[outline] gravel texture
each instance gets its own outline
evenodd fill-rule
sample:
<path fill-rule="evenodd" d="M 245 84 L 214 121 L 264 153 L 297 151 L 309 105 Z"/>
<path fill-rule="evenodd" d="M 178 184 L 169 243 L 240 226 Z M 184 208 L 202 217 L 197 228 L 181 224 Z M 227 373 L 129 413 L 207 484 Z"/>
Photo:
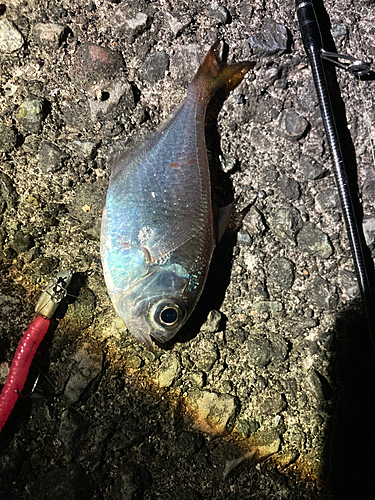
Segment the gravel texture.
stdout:
<path fill-rule="evenodd" d="M 29 394 L 39 373 L 39 381 L 30 397 L 21 397 L 0 436 L 0 498 L 41 500 L 234 499 L 375 499 L 375 477 L 373 472 L 375 363 L 359 301 L 358 290 L 311 74 L 303 49 L 292 1 L 146 1 L 10 0 L 0 6 L 0 384 L 4 382 L 20 337 L 33 318 L 33 309 L 41 289 L 57 270 L 73 268 L 76 274 L 51 329 L 34 360 L 24 394 Z M 236 198 L 236 212 L 214 256 L 207 286 L 194 314 L 173 343 L 148 351 L 136 344 L 114 312 L 106 291 L 99 258 L 100 221 L 111 165 L 116 154 L 133 149 L 178 105 L 203 56 L 218 35 L 226 41 L 228 61 L 253 60 L 256 66 L 222 105 L 214 102 L 207 116 L 207 136 L 215 203 L 223 207 Z M 330 72 L 345 152 L 351 162 L 350 180 L 356 184 L 363 211 L 363 227 L 369 250 L 375 253 L 374 80 L 358 81 L 346 72 Z M 326 0 L 325 5 L 332 24 L 331 35 L 326 17 L 322 29 L 328 47 L 363 59 L 375 57 L 374 6 L 369 0 Z"/>

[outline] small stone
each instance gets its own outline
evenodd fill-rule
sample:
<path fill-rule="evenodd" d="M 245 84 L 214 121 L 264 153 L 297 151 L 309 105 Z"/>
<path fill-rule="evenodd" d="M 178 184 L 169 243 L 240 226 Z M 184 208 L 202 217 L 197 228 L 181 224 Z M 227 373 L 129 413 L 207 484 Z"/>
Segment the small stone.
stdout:
<path fill-rule="evenodd" d="M 277 131 L 282 135 L 288 139 L 297 140 L 301 138 L 305 133 L 309 125 L 308 121 L 304 118 L 296 113 L 293 109 L 288 109 L 283 111 L 280 115 L 277 127 Z"/>
<path fill-rule="evenodd" d="M 282 257 L 273 259 L 268 267 L 269 281 L 271 285 L 275 285 L 285 290 L 291 289 L 295 278 L 295 266 L 293 262 L 286 258 Z"/>
<path fill-rule="evenodd" d="M 152 85 L 158 81 L 164 78 L 165 74 L 169 67 L 169 58 L 165 51 L 158 51 L 148 55 L 139 70 L 139 75 L 141 79 Z"/>
<path fill-rule="evenodd" d="M 193 350 L 190 354 L 191 360 L 196 364 L 197 369 L 206 372 L 210 371 L 212 367 L 218 358 L 218 350 L 216 344 L 207 340 L 203 340 L 200 346 L 200 349 L 198 354 Z M 205 354 L 203 358 L 200 354 L 201 349 Z"/>
<path fill-rule="evenodd" d="M 244 230 L 240 230 L 237 235 L 237 241 L 238 245 L 249 246 L 252 244 L 252 239 L 248 232 Z"/>
<path fill-rule="evenodd" d="M 34 38 L 36 42 L 42 45 L 53 48 L 57 48 L 61 43 L 64 39 L 66 32 L 65 26 L 53 23 L 37 23 L 33 28 L 32 33 Z"/>
<path fill-rule="evenodd" d="M 12 240 L 10 241 L 9 245 L 15 252 L 19 253 L 28 251 L 34 244 L 34 241 L 31 235 L 22 231 L 17 231 L 14 236 Z"/>
<path fill-rule="evenodd" d="M 13 128 L 0 124 L 0 153 L 8 153 L 12 151 L 15 147 L 17 143 L 17 137 L 18 137 L 17 133 Z"/>
<path fill-rule="evenodd" d="M 176 81 L 184 86 L 188 86 L 192 80 L 204 56 L 205 48 L 198 44 L 189 44 L 185 45 L 178 45 L 176 48 L 172 57 L 171 72 Z"/>
<path fill-rule="evenodd" d="M 76 334 L 89 327 L 93 321 L 93 312 L 96 306 L 96 298 L 94 293 L 87 287 L 82 287 L 79 292 L 78 297 L 76 297 L 76 301 L 69 305 L 69 307 L 64 317 L 60 322 L 60 326 L 72 334 Z"/>
<path fill-rule="evenodd" d="M 102 80 L 100 84 L 96 85 L 96 99 L 89 99 L 89 104 L 91 116 L 91 120 L 94 122 L 103 115 L 107 114 L 114 110 L 121 100 L 121 105 L 128 109 L 133 109 L 135 105 L 133 90 L 129 82 L 125 78 L 121 77 L 114 80 Z"/>
<path fill-rule="evenodd" d="M 328 210 L 337 209 L 340 207 L 340 198 L 338 192 L 336 188 L 328 188 L 318 192 L 315 197 L 316 203 L 318 208 L 320 212 L 324 213 Z"/>
<path fill-rule="evenodd" d="M 272 149 L 272 145 L 271 143 L 263 133 L 256 127 L 254 127 L 251 132 L 250 135 L 251 145 L 257 150 L 258 150 L 263 153 L 268 152 Z"/>
<path fill-rule="evenodd" d="M 305 223 L 300 231 L 297 236 L 297 249 L 303 252 L 306 252 L 324 259 L 328 259 L 333 253 L 333 248 L 329 240 L 328 236 L 315 225 L 312 223 Z"/>
<path fill-rule="evenodd" d="M 194 413 L 196 413 L 196 417 L 207 430 L 213 431 L 222 434 L 226 429 L 234 420 L 236 412 L 236 403 L 234 397 L 226 394 L 219 394 L 205 390 L 204 391 L 189 393 L 188 400 Z"/>
<path fill-rule="evenodd" d="M 308 180 L 315 180 L 320 179 L 327 175 L 328 171 L 318 162 L 313 158 L 307 155 L 301 155 L 299 162 L 305 179 Z"/>
<path fill-rule="evenodd" d="M 243 220 L 243 227 L 247 230 L 250 235 L 261 235 L 265 232 L 266 228 L 263 215 L 260 210 L 253 205 L 245 216 Z"/>
<path fill-rule="evenodd" d="M 323 400 L 324 398 L 324 393 L 322 384 L 321 379 L 317 372 L 313 370 L 308 373 L 308 374 L 304 379 L 304 384 L 306 388 L 313 397 L 318 400 Z"/>
<path fill-rule="evenodd" d="M 221 324 L 223 319 L 221 314 L 220 311 L 219 311 L 214 310 L 210 311 L 204 324 L 202 325 L 201 330 L 202 332 L 215 333 L 220 331 Z"/>
<path fill-rule="evenodd" d="M 250 333 L 246 342 L 244 346 L 249 358 L 254 365 L 258 367 L 264 367 L 268 365 L 271 359 L 271 345 L 269 341 L 264 334 L 257 333 Z"/>
<path fill-rule="evenodd" d="M 275 67 L 271 67 L 271 68 L 266 69 L 264 75 L 266 81 L 271 85 L 279 78 L 280 74 L 280 69 Z"/>
<path fill-rule="evenodd" d="M 341 270 L 338 274 L 338 282 L 341 290 L 343 294 L 347 297 L 352 300 L 358 297 L 360 292 L 359 291 L 359 287 L 357 278 L 355 273 L 345 270 Z"/>
<path fill-rule="evenodd" d="M 290 49 L 290 36 L 286 27 L 271 19 L 266 19 L 263 24 L 260 32 L 249 37 L 248 42 L 256 55 L 263 56 L 270 56 L 276 54 L 282 54 L 286 52 Z"/>
<path fill-rule="evenodd" d="M 33 196 L 35 195 L 29 194 L 31 195 L 28 195 L 25 201 L 28 204 L 32 207 L 36 209 L 40 208 L 41 206 L 41 204 L 40 199 L 38 195 Z"/>
<path fill-rule="evenodd" d="M 278 432 L 274 429 L 259 429 L 254 435 L 250 437 L 250 443 L 256 448 L 257 452 L 257 459 L 264 459 L 269 456 L 277 453 L 280 448 L 281 444 L 281 440 Z"/>
<path fill-rule="evenodd" d="M 190 385 L 199 389 L 203 388 L 205 384 L 205 374 L 201 371 L 192 371 L 188 373 L 188 374 L 185 378 L 186 383 Z"/>
<path fill-rule="evenodd" d="M 281 302 L 277 301 L 257 301 L 253 303 L 251 307 L 253 311 L 262 312 L 277 313 L 282 311 L 283 309 L 283 305 Z"/>
<path fill-rule="evenodd" d="M 211 2 L 208 8 L 208 12 L 210 16 L 211 17 L 215 19 L 219 22 L 223 24 L 229 23 L 230 19 L 230 15 L 228 10 L 222 5 L 221 5 L 217 2 Z"/>
<path fill-rule="evenodd" d="M 255 420 L 239 419 L 238 419 L 235 424 L 234 431 L 238 433 L 242 436 L 244 437 L 248 437 L 259 429 L 259 425 Z"/>
<path fill-rule="evenodd" d="M 69 157 L 68 154 L 59 149 L 58 147 L 48 142 L 44 141 L 41 144 L 39 151 L 39 162 L 41 170 L 45 173 L 52 173 L 56 172 L 62 168 Z"/>
<path fill-rule="evenodd" d="M 309 284 L 307 289 L 307 293 L 308 301 L 313 305 L 319 308 L 324 309 L 335 309 L 338 303 L 339 299 L 336 286 L 333 285 L 323 278 L 319 276 L 315 276 Z"/>
<path fill-rule="evenodd" d="M 301 194 L 301 191 L 299 183 L 295 180 L 286 176 L 281 176 L 277 183 L 277 184 L 281 192 L 285 197 L 286 198 L 290 200 L 298 200 Z"/>
<path fill-rule="evenodd" d="M 71 370 L 71 374 L 65 387 L 64 394 L 69 403 L 73 403 L 79 400 L 83 392 L 93 383 L 96 378 L 100 376 L 102 370 L 103 354 L 100 350 L 94 348 L 86 344 L 73 355 L 74 365 Z"/>
<path fill-rule="evenodd" d="M 8 19 L 4 18 L 0 20 L 0 52 L 6 53 L 10 53 L 14 52 L 18 50 L 23 46 L 24 40 L 22 35 L 16 27 Z"/>
<path fill-rule="evenodd" d="M 181 15 L 174 13 L 172 14 L 166 11 L 165 13 L 164 11 L 164 17 L 165 19 L 167 24 L 174 35 L 175 36 L 182 32 L 184 28 L 185 28 L 191 23 L 192 19 L 190 16 L 186 15 Z"/>
<path fill-rule="evenodd" d="M 283 395 L 279 393 L 273 393 L 272 396 L 267 397 L 261 402 L 260 406 L 263 414 L 269 415 L 275 415 L 281 412 L 287 408 L 287 404 Z"/>
<path fill-rule="evenodd" d="M 339 42 L 339 43 L 344 41 L 344 40 L 348 38 L 348 32 L 349 34 L 348 27 L 343 23 L 342 23 L 332 26 L 331 31 L 330 29 L 333 38 L 335 39 L 336 43 Z"/>
<path fill-rule="evenodd" d="M 296 236 L 297 232 L 301 229 L 303 222 L 300 214 L 298 210 L 292 207 L 290 208 L 281 208 L 275 213 L 270 222 L 271 228 L 276 239 L 282 243 L 288 246 L 296 246 Z"/>
<path fill-rule="evenodd" d="M 80 158 L 88 160 L 92 160 L 95 156 L 96 152 L 96 149 L 99 143 L 96 140 L 95 142 L 91 141 L 80 141 L 76 140 L 71 143 L 72 148 L 75 152 Z"/>
<path fill-rule="evenodd" d="M 369 217 L 370 216 L 365 216 L 363 222 L 363 228 L 365 240 L 367 245 L 370 246 L 374 244 L 375 242 L 375 218 Z"/>
<path fill-rule="evenodd" d="M 17 112 L 16 117 L 19 124 L 26 130 L 32 133 L 36 133 L 40 132 L 44 118 L 44 102 L 35 98 L 30 100 L 26 100 L 22 103 Z"/>
<path fill-rule="evenodd" d="M 9 208 L 15 207 L 17 199 L 17 194 L 15 189 L 13 183 L 12 179 L 5 173 L 0 171 L 0 200 L 4 205 L 3 209 L 0 213 L 4 210 L 5 204 Z"/>
<path fill-rule="evenodd" d="M 124 69 L 124 63 L 121 55 L 105 47 L 93 44 L 89 42 L 84 42 L 78 49 L 74 57 L 73 75 L 78 89 L 85 88 L 91 88 L 104 80 L 118 75 L 120 71 Z"/>
<path fill-rule="evenodd" d="M 161 365 L 159 369 L 158 378 L 158 382 L 160 387 L 165 388 L 170 387 L 174 382 L 180 375 L 181 371 L 181 363 L 178 355 L 175 353 L 169 354 L 161 356 Z"/>
<path fill-rule="evenodd" d="M 143 12 L 136 11 L 130 8 L 125 2 L 120 4 L 114 14 L 114 22 L 121 28 L 130 32 L 134 36 L 138 35 L 144 31 L 149 25 L 149 18 L 147 14 Z"/>

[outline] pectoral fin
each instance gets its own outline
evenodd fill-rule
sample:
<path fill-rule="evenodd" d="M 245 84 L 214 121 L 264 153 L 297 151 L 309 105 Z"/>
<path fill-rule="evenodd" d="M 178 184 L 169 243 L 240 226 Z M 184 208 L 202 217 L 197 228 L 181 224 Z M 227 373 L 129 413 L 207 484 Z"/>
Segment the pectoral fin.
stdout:
<path fill-rule="evenodd" d="M 219 208 L 218 224 L 217 241 L 219 242 L 221 239 L 223 235 L 235 208 L 235 204 L 233 201 L 232 203 L 224 207 Z"/>

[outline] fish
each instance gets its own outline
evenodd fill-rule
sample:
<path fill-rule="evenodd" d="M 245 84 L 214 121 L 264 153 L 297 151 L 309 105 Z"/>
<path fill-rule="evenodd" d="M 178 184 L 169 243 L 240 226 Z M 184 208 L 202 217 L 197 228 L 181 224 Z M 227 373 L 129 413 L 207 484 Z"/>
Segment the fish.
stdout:
<path fill-rule="evenodd" d="M 163 344 L 173 338 L 190 316 L 200 297 L 206 281 L 209 268 L 220 230 L 218 226 L 225 226 L 231 208 L 224 209 L 215 221 L 211 192 L 210 173 L 205 138 L 205 120 L 207 107 L 212 97 L 218 89 L 225 87 L 232 89 L 239 84 L 253 64 L 249 61 L 231 64 L 224 63 L 220 55 L 221 41 L 215 41 L 188 88 L 186 97 L 171 116 L 134 151 L 125 157 L 117 159 L 112 169 L 102 219 L 100 243 L 103 272 L 108 292 L 116 311 L 134 337 L 150 349 L 153 340 Z"/>

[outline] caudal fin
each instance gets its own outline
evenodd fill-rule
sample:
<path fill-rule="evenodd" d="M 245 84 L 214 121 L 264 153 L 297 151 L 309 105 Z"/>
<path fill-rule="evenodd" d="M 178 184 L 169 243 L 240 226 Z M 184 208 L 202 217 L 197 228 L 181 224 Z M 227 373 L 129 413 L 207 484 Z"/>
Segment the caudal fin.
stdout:
<path fill-rule="evenodd" d="M 192 82 L 190 87 L 196 90 L 198 86 L 203 98 L 206 93 L 207 97 L 211 96 L 220 88 L 226 86 L 228 90 L 232 90 L 242 81 L 248 70 L 254 67 L 254 63 L 249 61 L 232 64 L 224 63 L 221 59 L 220 52 L 221 44 L 218 39 L 212 46 L 206 56 L 203 62 L 199 68 Z"/>

